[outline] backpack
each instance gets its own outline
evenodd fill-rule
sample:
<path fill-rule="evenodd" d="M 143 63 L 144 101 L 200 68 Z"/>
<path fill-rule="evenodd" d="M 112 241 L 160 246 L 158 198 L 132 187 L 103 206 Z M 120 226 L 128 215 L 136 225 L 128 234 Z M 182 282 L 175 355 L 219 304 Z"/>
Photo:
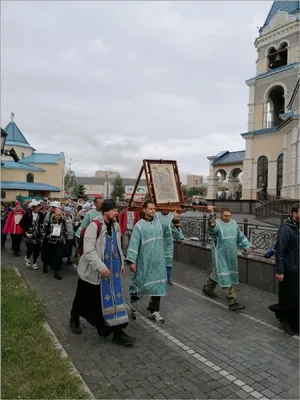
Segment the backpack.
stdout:
<path fill-rule="evenodd" d="M 86 225 L 88 226 L 82 228 L 80 232 L 80 236 L 77 251 L 79 256 L 83 256 L 82 255 L 84 251 L 83 244 L 84 246 L 84 237 L 86 230 L 90 224 Z M 102 226 L 101 222 L 97 219 L 93 220 L 89 223 L 95 222 L 97 226 L 97 239 L 99 238 L 101 231 Z"/>

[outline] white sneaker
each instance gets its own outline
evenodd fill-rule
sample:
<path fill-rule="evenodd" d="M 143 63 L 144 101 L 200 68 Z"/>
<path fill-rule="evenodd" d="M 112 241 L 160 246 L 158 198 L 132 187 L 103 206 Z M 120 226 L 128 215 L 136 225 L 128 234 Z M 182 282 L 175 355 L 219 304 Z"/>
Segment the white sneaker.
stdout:
<path fill-rule="evenodd" d="M 39 268 L 40 267 L 36 264 L 38 263 L 34 263 L 32 266 L 34 270 L 38 270 Z"/>
<path fill-rule="evenodd" d="M 159 312 L 152 312 L 154 313 L 150 313 L 150 318 L 156 322 L 160 324 L 164 323 L 165 321 L 163 317 L 161 316 Z"/>
<path fill-rule="evenodd" d="M 25 262 L 26 266 L 30 267 L 31 265 L 31 263 L 30 258 L 29 260 L 26 256 L 25 258 Z"/>

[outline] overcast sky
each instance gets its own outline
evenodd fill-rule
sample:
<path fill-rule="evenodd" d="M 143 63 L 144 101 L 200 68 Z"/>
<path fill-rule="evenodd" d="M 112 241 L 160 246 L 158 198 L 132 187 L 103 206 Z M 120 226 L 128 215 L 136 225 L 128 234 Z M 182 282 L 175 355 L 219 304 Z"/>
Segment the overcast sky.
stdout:
<path fill-rule="evenodd" d="M 209 175 L 208 156 L 226 150 L 243 150 L 246 144 L 239 134 L 247 130 L 248 90 L 245 80 L 255 75 L 256 57 L 254 42 L 271 6 L 271 1 L 250 1 L 138 2 L 40 1 L 27 2 L 1 1 L 1 126 L 7 126 L 11 110 L 15 113 L 15 120 L 31 145 L 41 152 L 65 152 L 66 161 L 79 160 L 72 166 L 78 175 L 93 176 L 96 169 L 116 169 L 125 177 L 136 177 L 143 158 L 177 159 L 182 179 L 188 173 Z"/>

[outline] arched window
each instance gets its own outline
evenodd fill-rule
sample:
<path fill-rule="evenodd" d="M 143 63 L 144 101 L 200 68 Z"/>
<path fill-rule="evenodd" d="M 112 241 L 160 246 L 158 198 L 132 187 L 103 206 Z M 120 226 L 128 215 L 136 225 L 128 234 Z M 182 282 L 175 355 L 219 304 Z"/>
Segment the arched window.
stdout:
<path fill-rule="evenodd" d="M 285 41 L 276 49 L 275 47 L 271 47 L 268 52 L 268 66 L 271 70 L 287 65 L 288 57 L 288 53 L 287 49 L 288 45 Z"/>
<path fill-rule="evenodd" d="M 268 114 L 267 121 L 268 127 L 273 127 L 277 126 L 284 120 L 279 116 L 285 112 L 285 100 L 284 96 L 285 92 L 283 87 L 279 85 L 276 85 L 270 89 L 267 102 L 268 102 Z"/>
<path fill-rule="evenodd" d="M 32 183 L 34 183 L 34 175 L 32 173 L 28 173 L 26 177 L 27 181 L 27 182 Z"/>
<path fill-rule="evenodd" d="M 279 199 L 281 195 L 281 194 L 283 179 L 283 154 L 280 154 L 277 160 L 277 179 L 276 194 Z"/>
<path fill-rule="evenodd" d="M 268 179 L 268 158 L 265 156 L 261 156 L 260 158 L 259 156 L 257 167 L 257 188 L 263 189 L 263 188 L 267 189 Z"/>

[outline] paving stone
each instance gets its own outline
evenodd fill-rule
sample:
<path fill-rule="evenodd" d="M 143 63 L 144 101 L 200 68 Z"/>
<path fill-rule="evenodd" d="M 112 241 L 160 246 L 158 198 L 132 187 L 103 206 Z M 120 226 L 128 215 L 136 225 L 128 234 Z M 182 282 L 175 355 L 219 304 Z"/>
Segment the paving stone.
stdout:
<path fill-rule="evenodd" d="M 235 394 L 239 397 L 237 398 L 245 399 L 249 399 L 252 397 L 249 394 L 242 390 L 240 390 Z"/>
<path fill-rule="evenodd" d="M 134 380 L 130 380 L 126 382 L 126 386 L 130 389 L 138 388 L 141 385 L 136 381 Z"/>
<path fill-rule="evenodd" d="M 261 391 L 262 394 L 268 398 L 274 398 L 272 397 L 276 396 L 276 394 L 270 390 L 269 389 L 265 389 Z"/>
<path fill-rule="evenodd" d="M 224 395 L 216 390 L 215 391 L 211 391 L 209 394 L 209 398 L 212 399 L 223 399 L 224 397 Z"/>
<path fill-rule="evenodd" d="M 166 397 L 161 393 L 159 393 L 155 395 L 151 398 L 156 399 L 165 399 Z"/>
<path fill-rule="evenodd" d="M 219 381 L 211 380 L 213 381 L 210 381 L 206 384 L 210 387 L 211 387 L 212 390 L 215 390 L 223 386 L 222 385 Z"/>

